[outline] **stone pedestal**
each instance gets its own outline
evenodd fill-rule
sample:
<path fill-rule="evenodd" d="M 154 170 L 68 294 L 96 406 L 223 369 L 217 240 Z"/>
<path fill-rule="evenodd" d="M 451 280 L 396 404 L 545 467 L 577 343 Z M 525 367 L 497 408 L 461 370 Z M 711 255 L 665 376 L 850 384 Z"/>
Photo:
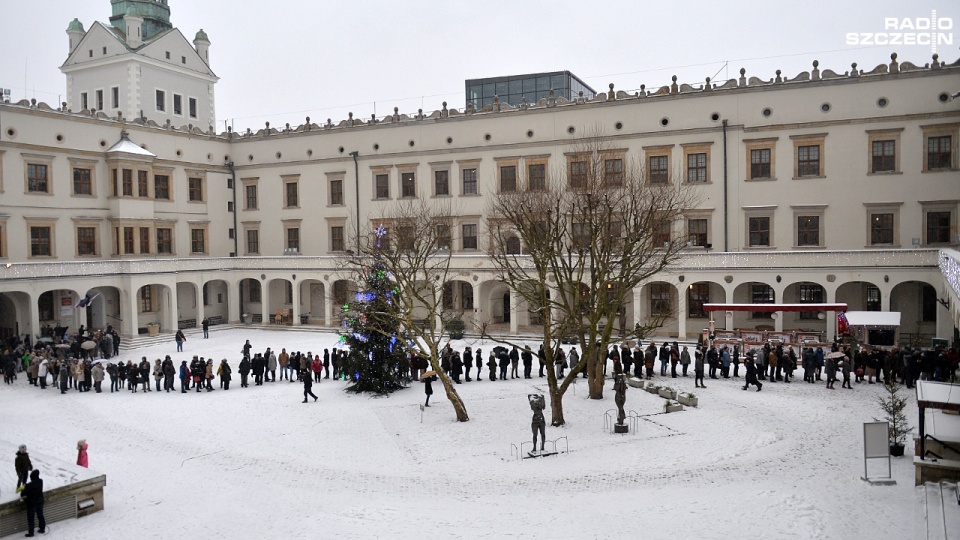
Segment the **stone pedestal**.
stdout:
<path fill-rule="evenodd" d="M 624 434 L 629 432 L 628 425 L 624 424 L 615 424 L 614 427 L 614 432 L 620 434 Z"/>

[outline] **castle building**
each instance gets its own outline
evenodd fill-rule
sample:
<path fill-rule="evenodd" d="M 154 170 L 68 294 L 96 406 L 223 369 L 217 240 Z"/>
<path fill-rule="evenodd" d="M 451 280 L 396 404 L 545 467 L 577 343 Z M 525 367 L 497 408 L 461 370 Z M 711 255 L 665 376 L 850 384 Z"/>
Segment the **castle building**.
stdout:
<path fill-rule="evenodd" d="M 198 326 L 203 318 L 226 323 L 269 323 L 279 311 L 288 323 L 337 327 L 339 308 L 357 285 L 341 263 L 351 245 L 351 225 L 359 220 L 363 230 L 383 221 L 397 201 L 419 197 L 458 208 L 451 237 L 452 273 L 443 290 L 446 307 L 462 314 L 469 330 L 475 322 L 506 333 L 535 329 L 535 315 L 496 276 L 488 255 L 487 213 L 492 195 L 517 186 L 517 175 L 565 175 L 577 166 L 573 147 L 589 131 L 599 127 L 609 144 L 604 166 L 615 172 L 640 165 L 650 182 L 674 182 L 695 191 L 700 202 L 664 233 L 688 242 L 681 262 L 636 289 L 624 308 L 626 326 L 669 310 L 661 335 L 692 339 L 708 325 L 704 303 L 846 303 L 850 310 L 901 311 L 903 337 L 954 337 L 960 316 L 960 163 L 960 103 L 951 96 L 960 89 L 960 61 L 917 64 L 897 60 L 867 69 L 823 70 L 814 60 L 810 70 L 793 76 L 741 76 L 720 84 L 669 84 L 631 94 L 611 88 L 591 98 L 555 95 L 515 106 L 498 100 L 479 108 L 437 110 L 366 120 L 355 118 L 235 133 L 214 131 L 214 83 L 206 35 L 199 31 L 192 47 L 170 23 L 166 0 L 113 1 L 112 24 L 68 25 L 69 55 L 61 69 L 67 75 L 68 103 L 55 106 L 28 101 L 0 104 L 0 333 L 40 335 L 47 326 L 117 327 L 124 336 Z M 807 329 L 835 335 L 836 314 L 740 312 L 718 313 L 717 328 Z"/>

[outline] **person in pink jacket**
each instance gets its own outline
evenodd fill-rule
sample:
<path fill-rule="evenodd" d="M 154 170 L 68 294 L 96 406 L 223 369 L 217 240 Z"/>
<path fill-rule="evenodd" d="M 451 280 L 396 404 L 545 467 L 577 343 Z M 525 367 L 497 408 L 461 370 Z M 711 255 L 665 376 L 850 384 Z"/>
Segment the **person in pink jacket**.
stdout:
<path fill-rule="evenodd" d="M 86 468 L 88 467 L 88 452 L 87 454 L 88 445 L 85 440 L 81 439 L 77 444 L 78 456 L 77 461 L 77 465 Z"/>

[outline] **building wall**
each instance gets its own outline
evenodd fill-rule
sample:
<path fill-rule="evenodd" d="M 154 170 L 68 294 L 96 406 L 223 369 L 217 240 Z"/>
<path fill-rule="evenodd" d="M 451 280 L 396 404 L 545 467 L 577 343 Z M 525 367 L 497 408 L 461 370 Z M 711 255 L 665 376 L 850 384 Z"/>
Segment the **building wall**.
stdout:
<path fill-rule="evenodd" d="M 550 175 L 565 175 L 566 156 L 583 136 L 600 133 L 611 150 L 621 151 L 628 167 L 645 167 L 651 154 L 669 150 L 672 182 L 687 183 L 685 152 L 707 153 L 707 182 L 690 184 L 701 200 L 695 211 L 709 218 L 708 249 L 691 248 L 687 258 L 661 278 L 672 287 L 676 313 L 662 331 L 671 335 L 690 336 L 703 321 L 686 316 L 686 287 L 701 281 L 710 283 L 711 301 L 743 301 L 750 283 L 766 283 L 775 289 L 777 301 L 790 302 L 800 281 L 824 286 L 827 301 L 864 302 L 854 284 L 865 283 L 881 291 L 882 310 L 896 306 L 915 317 L 918 283 L 942 287 L 934 249 L 956 247 L 960 192 L 956 145 L 960 135 L 960 109 L 956 101 L 939 97 L 960 87 L 960 65 L 919 68 L 903 63 L 899 73 L 858 74 L 857 78 L 823 72 L 823 80 L 811 82 L 809 72 L 788 83 L 752 80 L 709 90 L 665 87 L 642 96 L 602 94 L 594 101 L 484 112 L 435 111 L 422 118 L 400 114 L 374 123 L 350 119 L 333 124 L 212 135 L 174 123 L 168 126 L 61 112 L 26 103 L 0 106 L 4 129 L 0 136 L 0 233 L 7 238 L 0 260 L 44 264 L 121 258 L 137 260 L 140 282 L 161 282 L 177 313 L 152 314 L 168 327 L 183 316 L 184 292 L 162 274 L 189 261 L 209 259 L 191 280 L 194 291 L 225 273 L 230 321 L 239 320 L 238 285 L 244 278 L 263 281 L 262 302 L 256 303 L 266 319 L 279 305 L 308 305 L 296 286 L 293 302 L 286 302 L 282 280 L 297 284 L 308 278 L 325 287 L 323 320 L 330 325 L 337 253 L 331 250 L 330 225 L 345 226 L 348 246 L 359 200 L 361 228 L 388 214 L 399 197 L 401 173 L 415 172 L 417 195 L 454 205 L 460 223 L 476 223 L 480 230 L 479 250 L 467 250 L 454 238 L 458 278 L 474 285 L 476 320 L 497 318 L 503 292 L 496 288 L 485 250 L 487 206 L 497 189 L 498 165 L 544 160 Z M 109 169 L 116 160 L 106 153 L 122 132 L 157 156 L 148 161 L 151 183 L 158 173 L 171 176 L 172 201 L 112 196 Z M 112 223 L 125 220 L 175 222 L 175 254 L 166 257 L 118 255 L 113 247 Z M 39 219 L 55 221 L 55 258 L 30 257 L 28 224 Z M 925 173 L 926 135 L 950 135 L 953 147 L 952 167 Z M 896 215 L 893 244 L 870 245 L 868 216 L 879 207 Z M 51 164 L 52 194 L 26 194 L 26 165 L 37 158 Z M 98 220 L 101 246 L 98 256 L 77 257 L 75 223 Z M 896 171 L 879 174 L 871 173 L 871 141 L 896 140 Z M 948 243 L 927 242 L 925 211 L 948 211 L 951 221 Z M 95 195 L 72 196 L 72 169 L 78 161 L 94 164 Z M 269 273 L 286 252 L 289 228 L 299 228 L 299 272 Z M 748 158 L 757 145 L 773 150 L 771 179 L 751 180 Z M 748 242 L 749 218 L 760 213 L 771 216 L 771 246 L 755 247 Z M 820 217 L 820 242 L 814 246 L 797 246 L 797 216 L 809 214 Z M 798 146 L 819 144 L 822 174 L 798 177 Z M 630 309 L 629 323 L 649 317 L 649 289 L 640 288 Z M 220 259 L 234 252 L 233 223 L 239 255 L 247 255 L 245 230 L 259 230 L 259 246 L 254 258 Z M 945 307 L 935 321 L 916 325 L 919 333 L 945 333 L 953 323 Z M 28 273 L 33 301 L 52 278 L 31 264 Z M 451 196 L 438 198 L 433 191 L 433 173 L 448 170 Z M 462 170 L 477 168 L 478 196 L 461 193 Z M 130 310 L 138 288 L 114 278 L 102 282 L 129 295 L 120 302 Z M 207 229 L 205 253 L 190 254 L 191 229 Z M 804 325 L 831 331 L 829 316 L 823 321 L 779 319 L 774 326 Z M 187 200 L 190 177 L 202 177 L 205 197 L 199 203 Z M 765 322 L 736 314 L 717 326 L 752 327 Z M 375 199 L 376 174 L 388 174 L 390 199 Z M 331 205 L 330 181 L 342 181 L 343 204 Z M 287 183 L 297 183 L 298 203 L 288 206 L 285 196 Z M 509 318 L 512 332 L 530 321 L 521 312 Z M 26 281 L 0 282 L 0 291 L 17 292 Z M 248 209 L 246 186 L 256 186 L 257 205 Z M 237 191 L 230 190 L 228 160 L 234 164 Z M 675 234 L 686 235 L 681 222 Z"/>

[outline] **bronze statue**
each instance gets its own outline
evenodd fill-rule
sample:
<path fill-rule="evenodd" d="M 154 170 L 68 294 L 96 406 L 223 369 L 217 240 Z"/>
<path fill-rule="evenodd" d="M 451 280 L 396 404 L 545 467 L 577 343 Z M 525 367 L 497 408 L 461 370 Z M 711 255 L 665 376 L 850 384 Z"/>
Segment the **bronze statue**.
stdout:
<path fill-rule="evenodd" d="M 529 394 L 528 398 L 533 414 L 531 426 L 533 435 L 533 451 L 536 451 L 538 431 L 540 436 L 541 442 L 540 450 L 543 451 L 545 443 L 545 419 L 543 413 L 545 406 L 544 396 L 541 394 Z"/>
<path fill-rule="evenodd" d="M 616 377 L 614 386 L 615 396 L 615 402 L 618 408 L 617 424 L 622 425 L 626 416 L 624 409 L 626 389 L 627 389 L 627 385 L 625 381 L 625 375 L 619 373 Z"/>

